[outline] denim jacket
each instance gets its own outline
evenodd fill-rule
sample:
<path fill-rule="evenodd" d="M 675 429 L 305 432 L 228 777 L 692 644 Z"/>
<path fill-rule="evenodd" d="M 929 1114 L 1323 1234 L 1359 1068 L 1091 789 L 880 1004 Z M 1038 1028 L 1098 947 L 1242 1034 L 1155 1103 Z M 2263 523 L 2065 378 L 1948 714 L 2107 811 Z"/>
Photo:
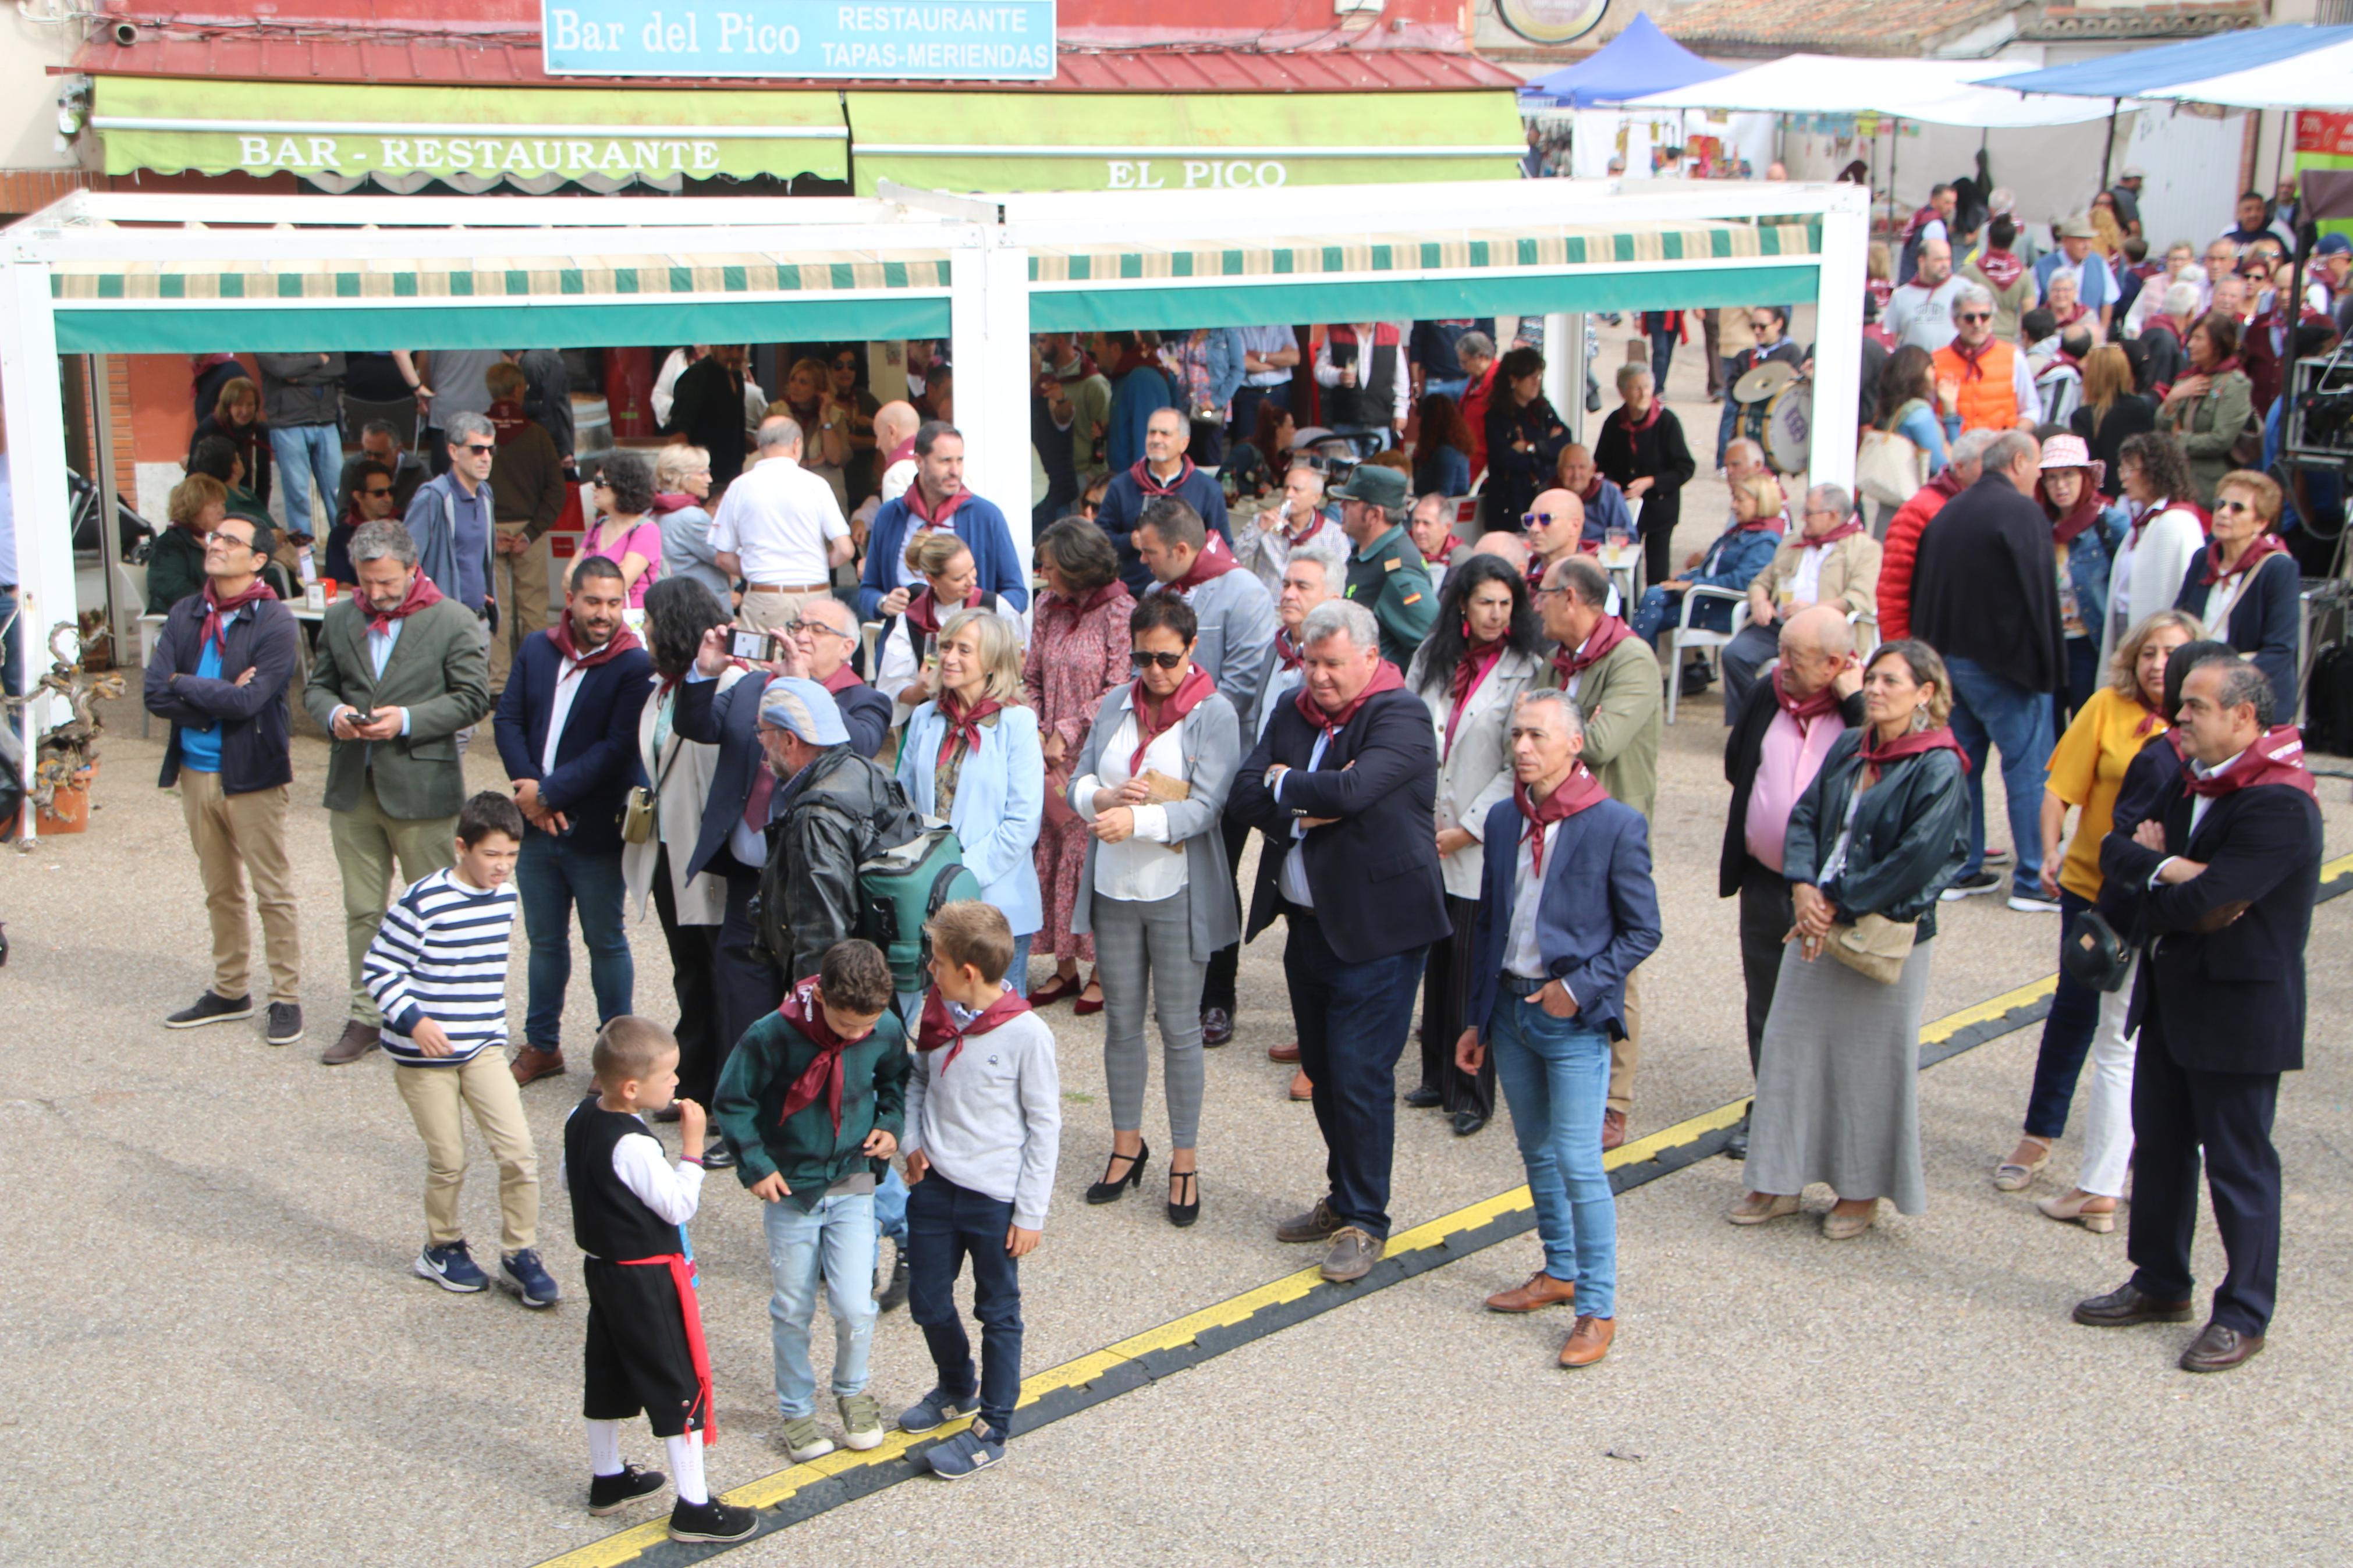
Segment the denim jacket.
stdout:
<path fill-rule="evenodd" d="M 2122 505 L 2105 508 L 2094 524 L 2076 536 L 2067 547 L 2066 569 L 2085 635 L 2096 638 L 2105 620 L 2110 574 L 2115 547 L 2126 528 L 2127 511 Z"/>

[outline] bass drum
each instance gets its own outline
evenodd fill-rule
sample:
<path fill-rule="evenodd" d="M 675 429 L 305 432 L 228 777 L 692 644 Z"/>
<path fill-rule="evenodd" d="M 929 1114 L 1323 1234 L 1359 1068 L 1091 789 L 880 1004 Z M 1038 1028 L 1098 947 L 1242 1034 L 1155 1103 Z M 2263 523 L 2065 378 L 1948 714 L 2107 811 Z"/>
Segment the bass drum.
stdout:
<path fill-rule="evenodd" d="M 1795 382 L 1779 392 L 1766 405 L 1763 433 L 1759 438 L 1772 468 L 1784 475 L 1803 475 L 1810 467 L 1812 416 L 1812 394 L 1810 382 Z"/>

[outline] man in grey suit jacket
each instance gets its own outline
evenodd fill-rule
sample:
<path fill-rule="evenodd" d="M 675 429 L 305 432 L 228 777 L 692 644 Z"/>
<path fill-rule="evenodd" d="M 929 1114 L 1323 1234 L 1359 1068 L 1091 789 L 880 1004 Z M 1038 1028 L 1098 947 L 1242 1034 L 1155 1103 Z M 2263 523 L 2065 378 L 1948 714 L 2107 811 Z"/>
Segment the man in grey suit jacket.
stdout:
<path fill-rule="evenodd" d="M 453 864 L 455 824 L 466 793 L 457 734 L 489 715 L 491 705 L 480 623 L 471 610 L 443 595 L 418 569 L 417 545 L 404 526 L 386 520 L 364 524 L 350 542 L 358 590 L 326 613 L 304 696 L 305 709 L 332 738 L 325 795 L 343 894 L 352 997 L 347 1027 L 321 1058 L 329 1066 L 353 1062 L 377 1046 L 381 1016 L 361 979 L 361 963 L 381 922 L 396 860 L 405 883 Z"/>

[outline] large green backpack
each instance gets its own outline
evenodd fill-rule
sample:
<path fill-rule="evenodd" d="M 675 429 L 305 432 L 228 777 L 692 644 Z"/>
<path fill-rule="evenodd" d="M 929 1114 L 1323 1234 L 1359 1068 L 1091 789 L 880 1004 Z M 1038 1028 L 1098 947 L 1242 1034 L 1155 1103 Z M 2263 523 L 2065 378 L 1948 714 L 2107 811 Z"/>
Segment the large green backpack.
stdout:
<path fill-rule="evenodd" d="M 927 987 L 931 945 L 924 927 L 946 903 L 982 900 L 982 888 L 964 862 L 960 841 L 951 826 L 936 823 L 896 847 L 878 851 L 859 864 L 860 935 L 881 947 L 892 973 L 894 988 L 903 994 Z"/>

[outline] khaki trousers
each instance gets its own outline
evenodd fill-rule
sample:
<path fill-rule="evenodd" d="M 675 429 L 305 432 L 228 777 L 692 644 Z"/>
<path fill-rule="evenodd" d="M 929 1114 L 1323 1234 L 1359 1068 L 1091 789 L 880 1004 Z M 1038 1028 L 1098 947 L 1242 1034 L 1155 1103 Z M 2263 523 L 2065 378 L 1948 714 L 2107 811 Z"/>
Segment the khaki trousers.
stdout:
<path fill-rule="evenodd" d="M 1631 1089 L 1641 1057 L 1641 1016 L 1637 986 L 1639 969 L 1627 974 L 1624 984 L 1623 1016 L 1626 1032 L 1624 1038 L 1611 1042 L 1611 1063 L 1607 1089 L 1606 1108 L 1624 1114 L 1630 1110 Z"/>
<path fill-rule="evenodd" d="M 286 835 L 291 785 L 282 785 L 230 795 L 223 794 L 218 773 L 184 769 L 179 775 L 184 814 L 206 891 L 215 967 L 213 992 L 232 1000 L 248 995 L 250 947 L 245 881 L 250 876 L 262 926 L 272 1003 L 300 1004 L 300 943 Z"/>
<path fill-rule="evenodd" d="M 495 554 L 493 563 L 494 595 L 501 608 L 500 625 L 488 647 L 489 679 L 493 696 L 501 693 L 512 662 L 527 637 L 550 626 L 552 554 L 551 539 L 544 534 L 521 555 Z M 495 530 L 501 540 L 522 537 L 527 524 L 501 522 Z"/>
<path fill-rule="evenodd" d="M 736 619 L 739 626 L 783 634 L 790 623 L 799 616 L 803 605 L 819 594 L 790 594 L 752 590 L 744 595 Z"/>
<path fill-rule="evenodd" d="M 395 1066 L 396 1082 L 427 1148 L 427 1168 L 425 1200 L 429 1246 L 439 1247 L 464 1239 L 459 1210 L 467 1162 L 463 1121 L 469 1109 L 499 1168 L 503 1252 L 534 1247 L 539 1207 L 539 1188 L 534 1144 L 504 1052 L 488 1047 L 462 1065 L 445 1067 Z"/>
<path fill-rule="evenodd" d="M 396 858 L 404 885 L 454 864 L 456 816 L 406 820 L 383 813 L 370 780 L 353 810 L 330 812 L 331 841 L 340 869 L 346 926 L 352 1019 L 369 1026 L 381 1024 L 380 1013 L 362 981 L 363 960 L 382 921 L 390 891 Z"/>

